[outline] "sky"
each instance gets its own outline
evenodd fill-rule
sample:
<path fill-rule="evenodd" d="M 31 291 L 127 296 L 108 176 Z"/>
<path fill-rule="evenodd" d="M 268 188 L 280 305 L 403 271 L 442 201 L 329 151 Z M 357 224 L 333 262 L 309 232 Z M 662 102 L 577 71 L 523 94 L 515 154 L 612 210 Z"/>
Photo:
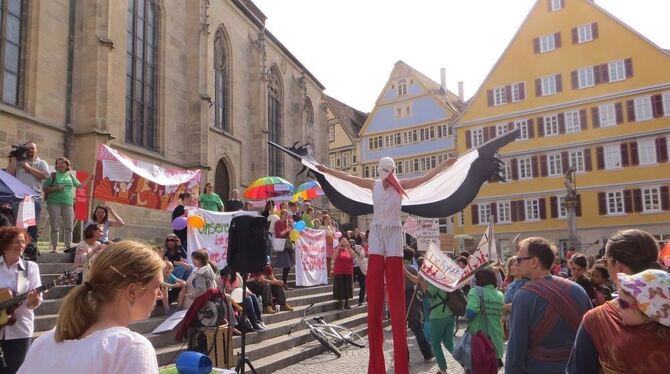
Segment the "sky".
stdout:
<path fill-rule="evenodd" d="M 508 44 L 536 0 L 284 0 L 253 0 L 267 16 L 266 26 L 326 88 L 325 93 L 361 111 L 371 111 L 395 63 L 401 60 L 439 83 L 441 67 L 446 68 L 447 88 L 457 94 L 457 81 L 464 81 L 465 99 L 473 95 Z M 670 50 L 670 0 L 596 0 L 596 3 L 661 47 Z"/>

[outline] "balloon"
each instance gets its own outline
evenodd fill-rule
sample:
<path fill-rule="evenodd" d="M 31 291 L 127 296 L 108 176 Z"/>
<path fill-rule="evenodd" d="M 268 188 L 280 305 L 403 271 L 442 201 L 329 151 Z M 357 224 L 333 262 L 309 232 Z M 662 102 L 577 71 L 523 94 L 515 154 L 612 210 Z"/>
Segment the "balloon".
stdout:
<path fill-rule="evenodd" d="M 173 229 L 177 230 L 181 230 L 185 228 L 186 228 L 187 222 L 187 218 L 182 216 L 176 218 L 172 221 L 172 225 Z"/>
<path fill-rule="evenodd" d="M 335 233 L 335 237 L 338 241 L 342 236 L 342 233 L 339 231 Z"/>
<path fill-rule="evenodd" d="M 299 240 L 300 236 L 299 232 L 297 230 L 293 229 L 289 234 L 289 238 L 294 242 Z"/>
<path fill-rule="evenodd" d="M 294 224 L 294 229 L 298 231 L 298 232 L 302 231 L 306 228 L 306 224 L 302 219 Z"/>
<path fill-rule="evenodd" d="M 187 217 L 187 225 L 190 227 L 197 229 L 201 229 L 205 227 L 205 221 L 204 217 L 196 215 L 192 216 Z"/>

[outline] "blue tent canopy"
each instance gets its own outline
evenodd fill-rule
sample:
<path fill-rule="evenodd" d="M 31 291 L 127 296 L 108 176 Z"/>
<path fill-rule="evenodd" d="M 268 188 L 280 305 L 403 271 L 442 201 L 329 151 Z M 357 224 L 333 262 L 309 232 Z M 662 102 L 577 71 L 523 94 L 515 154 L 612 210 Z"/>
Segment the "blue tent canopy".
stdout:
<path fill-rule="evenodd" d="M 13 176 L 1 169 L 0 170 L 0 203 L 10 203 L 16 201 L 21 201 L 25 196 L 29 195 L 37 198 L 40 195 Z"/>

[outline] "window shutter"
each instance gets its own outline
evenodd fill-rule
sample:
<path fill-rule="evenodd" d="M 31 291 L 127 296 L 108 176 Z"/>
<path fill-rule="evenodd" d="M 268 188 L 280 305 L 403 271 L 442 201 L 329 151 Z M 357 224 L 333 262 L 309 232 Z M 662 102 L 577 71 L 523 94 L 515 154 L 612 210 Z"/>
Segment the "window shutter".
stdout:
<path fill-rule="evenodd" d="M 623 106 L 621 102 L 617 102 L 616 104 L 615 102 L 615 109 L 616 123 L 619 124 L 623 124 L 624 120 L 623 111 Z"/>
<path fill-rule="evenodd" d="M 606 215 L 607 213 L 607 205 L 606 196 L 605 192 L 599 192 L 598 195 L 598 207 L 599 215 Z"/>
<path fill-rule="evenodd" d="M 564 134 L 565 132 L 565 117 L 564 113 L 560 113 L 556 116 L 558 117 L 559 133 L 560 134 Z"/>
<path fill-rule="evenodd" d="M 655 140 L 656 146 L 657 156 L 657 160 L 659 163 L 666 162 L 668 161 L 668 157 L 667 140 L 665 137 L 660 137 Z"/>
<path fill-rule="evenodd" d="M 558 206 L 558 200 L 556 196 L 551 196 L 550 199 L 550 217 L 553 218 L 558 218 L 559 207 Z"/>
<path fill-rule="evenodd" d="M 548 167 L 547 162 L 547 156 L 545 155 L 540 155 L 540 174 L 542 177 L 546 177 L 548 175 L 547 171 Z"/>
<path fill-rule="evenodd" d="M 560 0 L 560 3 L 561 9 L 565 8 L 565 0 Z"/>
<path fill-rule="evenodd" d="M 527 122 L 527 126 L 528 138 L 534 138 L 534 120 L 532 119 L 528 119 Z"/>
<path fill-rule="evenodd" d="M 517 217 L 519 221 L 525 221 L 525 203 L 523 200 L 519 200 L 518 202 L 517 200 L 517 208 L 518 212 L 517 213 Z"/>
<path fill-rule="evenodd" d="M 558 93 L 562 92 L 562 75 L 560 74 L 556 74 L 555 77 L 556 92 Z"/>
<path fill-rule="evenodd" d="M 508 122 L 507 125 L 507 129 L 508 131 L 512 131 L 514 128 L 514 122 Z"/>
<path fill-rule="evenodd" d="M 641 189 L 633 189 L 633 211 L 636 212 L 642 212 L 643 209 L 642 204 L 642 196 Z"/>
<path fill-rule="evenodd" d="M 540 43 L 539 38 L 534 38 L 533 41 L 533 50 L 535 54 L 541 53 L 540 52 Z"/>
<path fill-rule="evenodd" d="M 544 198 L 540 198 L 538 199 L 539 207 L 540 219 L 545 220 L 546 220 L 546 199 Z"/>
<path fill-rule="evenodd" d="M 577 204 L 575 210 L 576 215 L 577 217 L 581 217 L 582 216 L 581 201 L 581 195 L 579 194 L 577 194 Z"/>
<path fill-rule="evenodd" d="M 633 77 L 633 68 L 632 59 L 630 58 L 626 59 L 625 60 L 625 66 L 626 78 L 630 78 Z"/>
<path fill-rule="evenodd" d="M 491 214 L 493 217 L 493 221 L 494 223 L 498 223 L 497 212 L 497 204 L 495 203 L 491 203 L 490 206 Z"/>
<path fill-rule="evenodd" d="M 585 171 L 591 171 L 592 169 L 592 163 L 591 152 L 590 148 L 585 148 L 583 149 L 584 161 L 584 165 Z"/>
<path fill-rule="evenodd" d="M 593 65 L 594 84 L 597 85 L 598 85 L 603 82 L 601 82 L 601 65 L 595 65 L 594 67 Z"/>
<path fill-rule="evenodd" d="M 664 115 L 663 104 L 662 95 L 660 94 L 656 94 L 658 95 L 652 95 L 651 100 L 652 103 L 652 107 L 653 117 L 656 118 L 662 117 Z"/>
<path fill-rule="evenodd" d="M 578 42 L 578 29 L 576 28 L 572 28 L 571 30 L 572 40 L 572 44 L 577 44 Z"/>
<path fill-rule="evenodd" d="M 538 137 L 544 137 L 544 118 L 542 117 L 538 117 L 537 120 L 537 127 Z"/>
<path fill-rule="evenodd" d="M 538 169 L 538 165 L 539 161 L 538 160 L 538 156 L 534 156 L 532 157 L 531 158 L 531 166 L 532 176 L 535 178 L 539 177 Z"/>
<path fill-rule="evenodd" d="M 487 97 L 487 103 L 489 107 L 492 106 L 494 106 L 494 102 L 493 91 L 494 90 L 490 89 L 486 91 Z"/>
<path fill-rule="evenodd" d="M 609 65 L 607 64 L 604 64 L 600 65 L 600 83 L 609 83 Z"/>
<path fill-rule="evenodd" d="M 639 163 L 639 156 L 638 151 L 637 142 L 634 141 L 629 143 L 630 158 L 630 162 L 632 166 L 637 166 Z"/>
<path fill-rule="evenodd" d="M 632 100 L 628 100 L 626 101 L 627 109 L 628 122 L 635 122 L 636 118 L 635 117 L 635 110 L 634 101 Z"/>
<path fill-rule="evenodd" d="M 669 187 L 667 186 L 662 186 L 660 187 L 661 201 L 661 208 L 664 210 L 669 210 L 670 208 L 670 194 Z"/>
<path fill-rule="evenodd" d="M 569 159 L 568 152 L 561 152 L 561 160 L 562 172 L 565 173 L 567 172 L 569 165 Z"/>
<path fill-rule="evenodd" d="M 476 204 L 472 204 L 471 206 L 472 220 L 472 224 L 474 225 L 478 225 L 479 223 L 478 209 L 478 205 Z"/>
<path fill-rule="evenodd" d="M 580 124 L 582 130 L 586 130 L 587 128 L 587 116 L 586 111 L 585 109 L 581 109 L 579 112 Z"/>
<path fill-rule="evenodd" d="M 468 149 L 472 147 L 471 131 L 470 130 L 466 130 L 465 132 L 466 148 L 468 148 Z"/>
<path fill-rule="evenodd" d="M 505 86 L 506 98 L 506 102 L 509 103 L 513 101 L 512 98 L 512 92 L 510 84 Z"/>
<path fill-rule="evenodd" d="M 623 167 L 626 167 L 630 165 L 629 158 L 629 152 L 628 143 L 622 143 L 620 144 L 621 156 L 621 163 Z"/>
<path fill-rule="evenodd" d="M 592 38 L 595 39 L 593 40 L 598 39 L 599 35 L 598 25 L 597 22 L 595 22 L 591 24 Z"/>
<path fill-rule="evenodd" d="M 592 124 L 593 128 L 599 128 L 600 126 L 599 112 L 599 108 L 597 107 L 593 107 L 591 108 L 592 120 Z"/>
<path fill-rule="evenodd" d="M 525 82 L 518 83 L 519 101 L 524 100 L 526 99 L 525 88 Z"/>
<path fill-rule="evenodd" d="M 510 206 L 511 213 L 511 217 L 510 217 L 512 222 L 516 222 L 518 220 L 516 207 L 517 205 L 517 201 L 511 201 Z"/>
<path fill-rule="evenodd" d="M 518 180 L 518 163 L 517 159 L 511 159 L 512 178 L 514 180 Z"/>
<path fill-rule="evenodd" d="M 541 97 L 542 95 L 542 88 L 541 79 L 536 79 L 535 82 L 535 89 L 536 97 Z"/>
<path fill-rule="evenodd" d="M 624 190 L 624 209 L 626 213 L 630 213 L 633 212 L 633 205 L 632 190 Z"/>
<path fill-rule="evenodd" d="M 483 141 L 486 142 L 490 139 L 489 128 L 488 126 L 482 129 L 483 133 Z"/>
<path fill-rule="evenodd" d="M 574 89 L 578 89 L 578 75 L 577 71 L 572 71 L 571 74 L 571 87 L 574 91 Z"/>
<path fill-rule="evenodd" d="M 596 147 L 597 165 L 597 169 L 601 170 L 605 168 L 604 157 L 604 151 L 603 147 L 599 146 L 601 147 Z"/>
<path fill-rule="evenodd" d="M 551 12 L 552 11 L 551 0 L 547 0 L 547 7 L 549 12 Z"/>
<path fill-rule="evenodd" d="M 557 49 L 561 47 L 561 34 L 560 32 L 556 32 L 555 34 L 554 32 L 554 36 L 555 48 Z"/>

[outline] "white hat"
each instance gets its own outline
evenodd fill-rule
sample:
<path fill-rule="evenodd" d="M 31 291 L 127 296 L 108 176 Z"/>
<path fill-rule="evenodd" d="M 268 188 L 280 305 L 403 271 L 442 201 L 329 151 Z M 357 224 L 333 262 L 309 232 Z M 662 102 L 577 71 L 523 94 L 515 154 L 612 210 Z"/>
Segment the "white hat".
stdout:
<path fill-rule="evenodd" d="M 380 160 L 377 167 L 377 171 L 381 179 L 386 179 L 391 172 L 395 169 L 395 163 L 393 159 L 389 157 L 384 157 L 380 159 Z"/>

